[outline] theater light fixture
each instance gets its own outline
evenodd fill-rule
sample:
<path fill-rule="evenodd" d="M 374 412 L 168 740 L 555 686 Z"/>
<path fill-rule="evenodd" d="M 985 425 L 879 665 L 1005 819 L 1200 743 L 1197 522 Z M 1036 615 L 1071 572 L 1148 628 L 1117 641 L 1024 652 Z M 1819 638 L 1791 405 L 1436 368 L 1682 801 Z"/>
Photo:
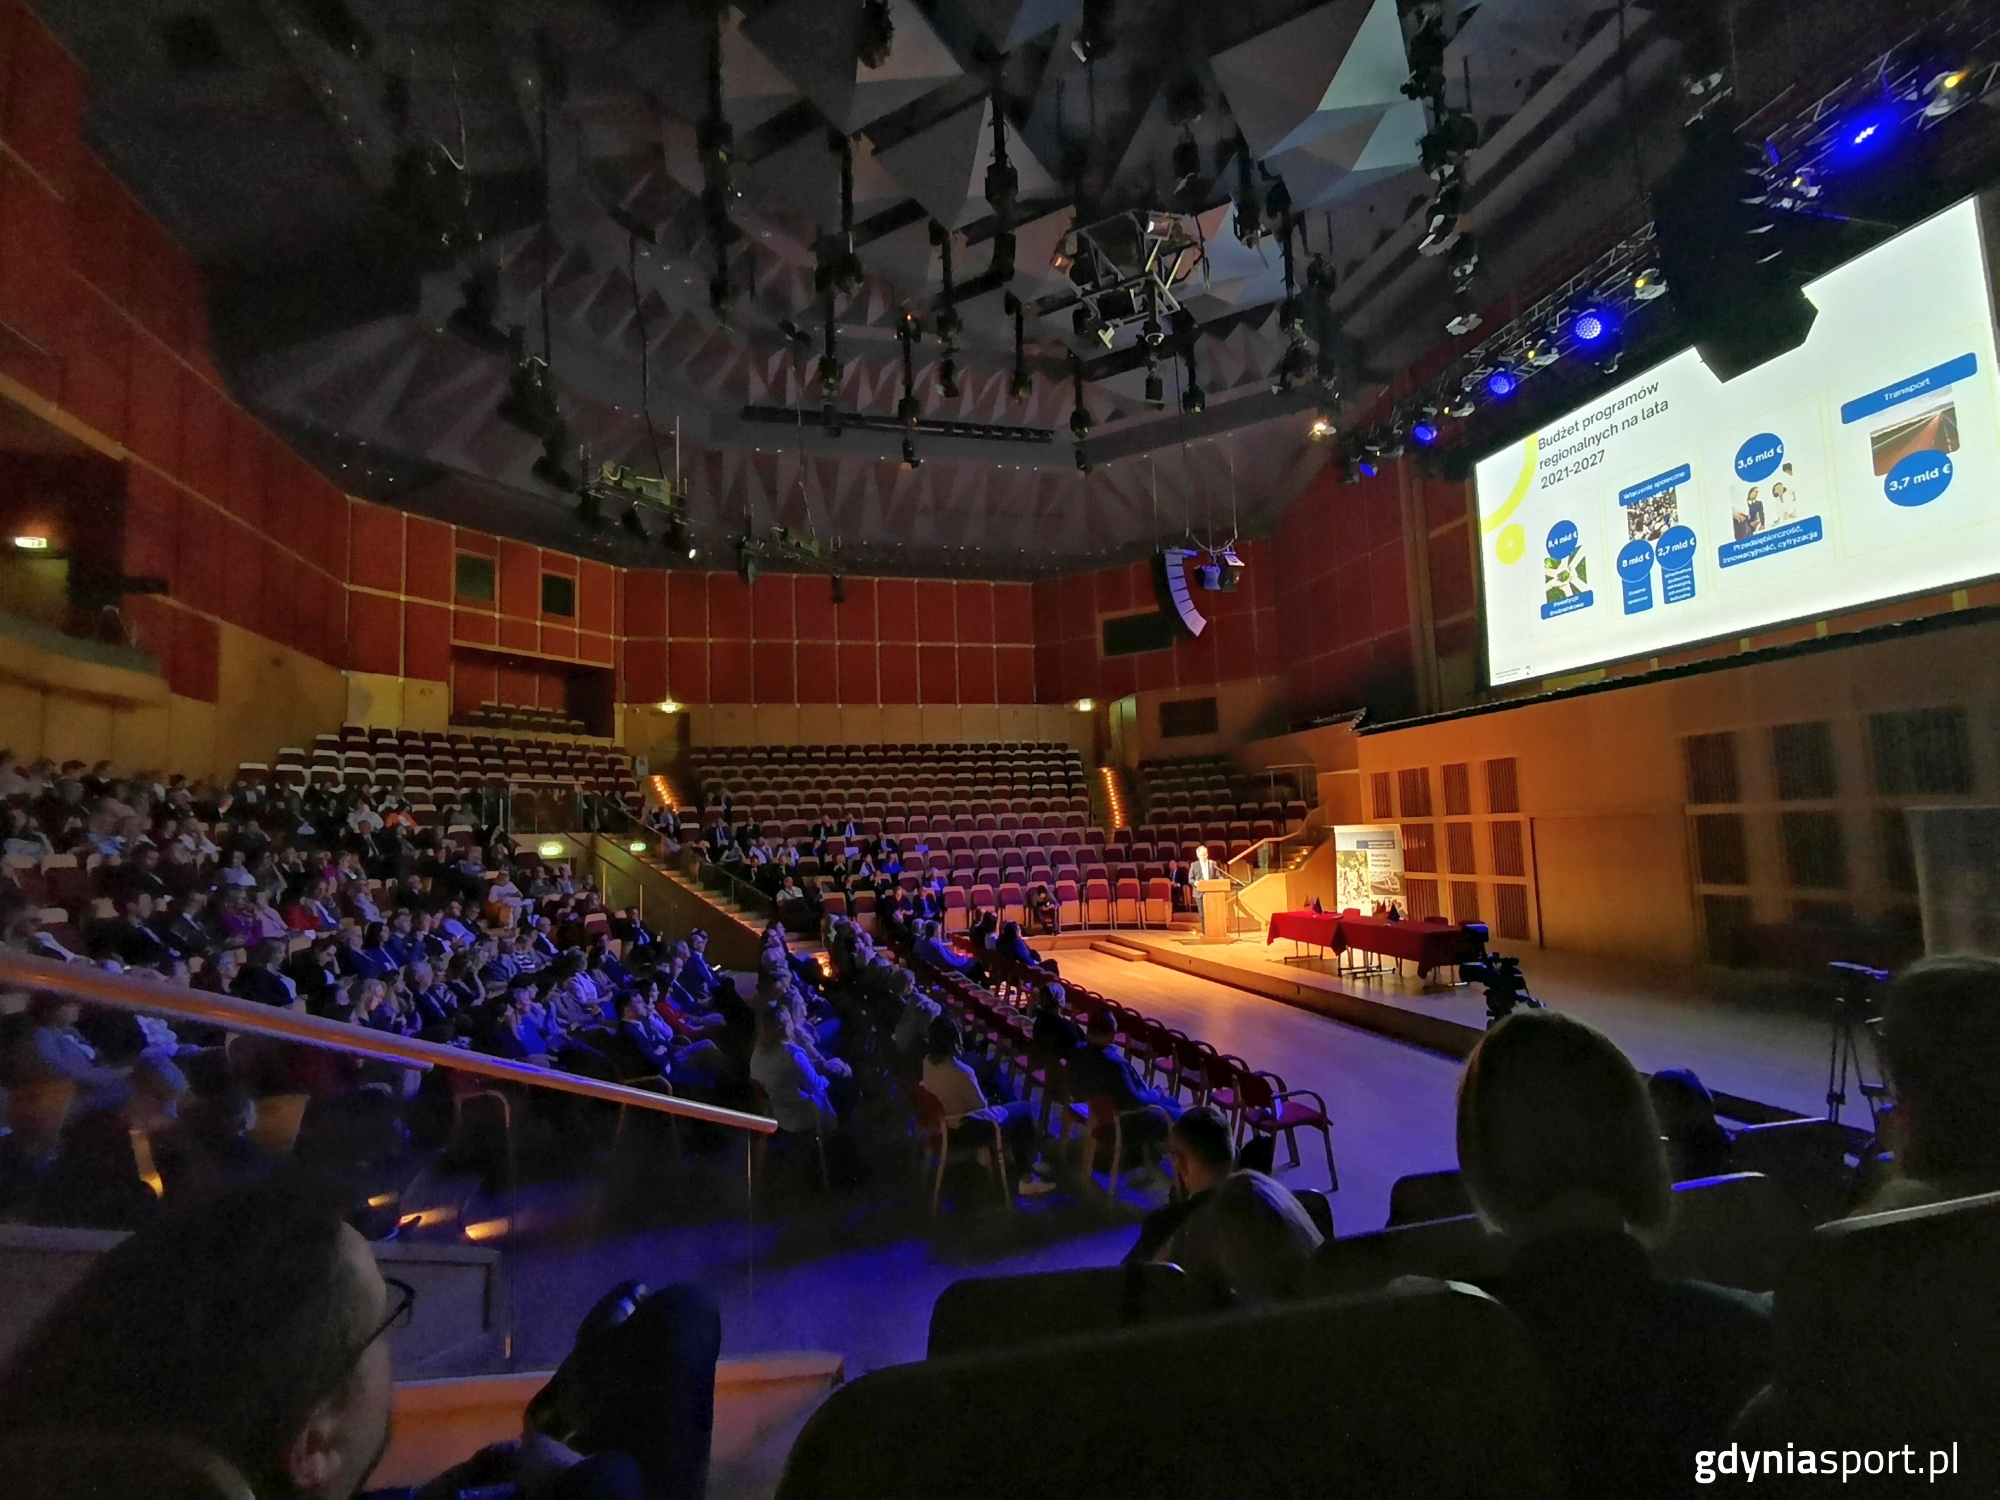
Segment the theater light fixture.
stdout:
<path fill-rule="evenodd" d="M 1578 311 L 1570 320 L 1569 331 L 1579 348 L 1587 352 L 1596 352 L 1615 336 L 1618 325 L 1614 314 L 1605 307 L 1593 304 Z"/>
<path fill-rule="evenodd" d="M 1657 267 L 1649 266 L 1636 273 L 1632 281 L 1631 288 L 1634 299 L 1641 302 L 1653 301 L 1664 295 L 1667 290 L 1664 274 Z"/>
<path fill-rule="evenodd" d="M 1075 710 L 1081 712 L 1094 712 L 1095 704 L 1093 699 L 1085 697 L 1077 699 L 1074 705 Z"/>
<path fill-rule="evenodd" d="M 641 542 L 650 542 L 650 536 L 639 507 L 636 502 L 629 505 L 621 517 L 620 525 Z"/>
<path fill-rule="evenodd" d="M 1519 377 L 1511 370 L 1503 367 L 1492 370 L 1486 377 L 1483 385 L 1486 395 L 1495 400 L 1507 400 L 1517 391 L 1520 382 Z"/>
<path fill-rule="evenodd" d="M 678 712 L 681 707 L 676 701 L 669 699 L 660 702 L 657 706 L 660 712 L 670 714 Z"/>
<path fill-rule="evenodd" d="M 1421 447 L 1429 447 L 1435 444 L 1439 436 L 1439 429 L 1432 421 L 1420 419 L 1412 424 L 1409 435 L 1411 440 Z"/>
<path fill-rule="evenodd" d="M 1080 474 L 1087 476 L 1093 472 L 1094 466 L 1088 456 L 1084 444 L 1080 442 L 1076 445 L 1075 454 L 1075 467 Z"/>
<path fill-rule="evenodd" d="M 12 537 L 12 545 L 17 549 L 25 551 L 48 551 L 52 545 L 47 535 L 31 534 L 17 534 Z"/>
<path fill-rule="evenodd" d="M 922 463 L 914 438 L 905 436 L 901 441 L 901 468 L 907 471 L 917 469 Z"/>
<path fill-rule="evenodd" d="M 1333 417 L 1324 409 L 1315 414 L 1314 418 L 1308 429 L 1308 436 L 1315 441 L 1322 441 L 1334 435 L 1337 431 Z"/>
<path fill-rule="evenodd" d="M 544 859 L 558 859 L 565 853 L 565 846 L 561 840 L 544 840 L 537 847 L 537 854 Z"/>

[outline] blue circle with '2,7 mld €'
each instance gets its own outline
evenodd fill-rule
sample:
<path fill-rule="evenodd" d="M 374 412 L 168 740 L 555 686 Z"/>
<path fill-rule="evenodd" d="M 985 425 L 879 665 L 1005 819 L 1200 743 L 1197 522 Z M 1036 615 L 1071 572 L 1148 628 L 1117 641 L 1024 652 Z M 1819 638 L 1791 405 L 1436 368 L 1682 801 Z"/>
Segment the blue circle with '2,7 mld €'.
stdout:
<path fill-rule="evenodd" d="M 1564 560 L 1576 552 L 1579 540 L 1577 527 L 1573 521 L 1558 521 L 1549 531 L 1546 543 L 1547 557 L 1559 561 Z"/>
<path fill-rule="evenodd" d="M 1752 437 L 1741 445 L 1735 458 L 1734 468 L 1738 480 L 1752 483 L 1764 480 L 1777 471 L 1784 458 L 1784 444 L 1776 434 L 1765 432 Z"/>
<path fill-rule="evenodd" d="M 1939 497 L 1949 487 L 1953 472 L 1953 461 L 1949 455 L 1938 449 L 1923 449 L 1905 456 L 1892 467 L 1884 481 L 1885 494 L 1891 503 L 1901 507 L 1921 506 Z"/>

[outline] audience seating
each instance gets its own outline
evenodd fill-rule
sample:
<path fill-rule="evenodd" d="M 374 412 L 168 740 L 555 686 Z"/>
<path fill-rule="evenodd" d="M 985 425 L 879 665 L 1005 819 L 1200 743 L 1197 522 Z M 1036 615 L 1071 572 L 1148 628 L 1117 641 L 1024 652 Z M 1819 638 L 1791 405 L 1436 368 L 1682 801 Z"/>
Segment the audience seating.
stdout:
<path fill-rule="evenodd" d="M 960 1124 L 956 1141 L 940 1101 L 921 1084 L 913 1084 L 912 1089 L 916 1106 L 916 1126 L 922 1149 L 923 1172 L 931 1177 L 930 1214 L 936 1217 L 947 1165 L 954 1159 L 972 1155 L 991 1169 L 1002 1200 L 1011 1208 L 1014 1202 L 1001 1126 L 997 1120 L 966 1120 Z"/>
<path fill-rule="evenodd" d="M 1135 845 L 1151 846 L 1159 863 L 1173 858 L 1188 864 L 1197 845 L 1207 844 L 1216 859 L 1230 859 L 1258 841 L 1295 832 L 1304 825 L 1309 807 L 1295 783 L 1281 780 L 1276 791 L 1261 792 L 1226 754 L 1201 757 L 1141 760 L 1137 776 L 1141 819 L 1127 832 Z"/>
<path fill-rule="evenodd" d="M 2000 1456 L 1991 1443 L 1993 1392 L 2000 1387 L 2000 1299 L 1994 1295 L 1994 1269 L 2000 1262 L 2000 1192 L 1823 1224 L 1807 1236 L 1774 1301 L 1778 1367 L 1774 1387 L 1744 1415 L 1737 1436 L 1744 1445 L 1851 1449 L 1916 1447 L 1917 1483 L 1924 1483 L 1930 1451 L 1957 1451 L 1959 1468 L 1951 1492 L 1993 1494 L 2000 1485 Z"/>
<path fill-rule="evenodd" d="M 1001 1495 L 1365 1494 L 1377 1497 L 1541 1496 L 1556 1492 L 1544 1437 L 1551 1400 L 1525 1332 L 1501 1305 L 1470 1289 L 1442 1287 L 1168 1322 L 878 1369 L 840 1388 L 812 1416 L 792 1449 L 778 1491 L 780 1500 Z"/>
<path fill-rule="evenodd" d="M 1408 1175 L 1398 1178 L 1391 1187 L 1387 1228 L 1464 1216 L 1471 1213 L 1473 1208 L 1459 1169 Z"/>
<path fill-rule="evenodd" d="M 1655 1253 L 1655 1265 L 1665 1274 L 1697 1278 L 1756 1291 L 1773 1289 L 1802 1243 L 1806 1222 L 1778 1185 L 1751 1173 L 1676 1183 L 1674 1217 Z M 1506 1238 L 1489 1232 L 1477 1216 L 1468 1215 L 1344 1237 L 1330 1242 L 1316 1254 L 1313 1279 L 1317 1290 L 1327 1293 L 1359 1292 L 1382 1286 L 1399 1276 L 1414 1275 L 1481 1283 L 1503 1272 L 1513 1248 Z"/>
<path fill-rule="evenodd" d="M 1815 1224 L 1843 1214 L 1851 1204 L 1855 1172 L 1845 1159 L 1852 1146 L 1845 1126 L 1822 1119 L 1799 1119 L 1743 1127 L 1733 1136 L 1730 1164 L 1739 1171 L 1763 1173 L 1781 1185 Z"/>
<path fill-rule="evenodd" d="M 1105 1332 L 1182 1317 L 1195 1310 L 1188 1279 L 1178 1266 L 1156 1261 L 1131 1265 L 960 1280 L 947 1287 L 933 1304 L 926 1356 L 931 1359 L 1038 1343 L 1050 1339 Z"/>
<path fill-rule="evenodd" d="M 432 821 L 479 789 L 581 788 L 637 808 L 642 799 L 629 755 L 608 745 L 565 739 L 533 739 L 477 733 L 395 730 L 347 724 L 336 734 L 318 735 L 312 748 L 284 747 L 267 770 L 247 764 L 238 768 L 239 776 L 295 788 L 314 782 L 341 784 L 405 796 L 421 821 Z"/>

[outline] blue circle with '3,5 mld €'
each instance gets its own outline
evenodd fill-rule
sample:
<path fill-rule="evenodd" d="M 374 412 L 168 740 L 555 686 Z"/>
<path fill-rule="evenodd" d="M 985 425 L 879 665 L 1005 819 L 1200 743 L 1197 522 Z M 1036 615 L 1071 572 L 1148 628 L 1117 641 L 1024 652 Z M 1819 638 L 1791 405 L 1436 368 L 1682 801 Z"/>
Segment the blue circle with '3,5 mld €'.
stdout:
<path fill-rule="evenodd" d="M 1953 459 L 1940 449 L 1925 449 L 1906 455 L 1891 468 L 1884 481 L 1885 494 L 1891 503 L 1906 508 L 1924 505 L 1942 495 L 1952 481 Z"/>
<path fill-rule="evenodd" d="M 1547 557 L 1559 561 L 1564 560 L 1577 551 L 1579 538 L 1577 526 L 1573 522 L 1565 520 L 1556 523 L 1549 531 L 1546 542 Z"/>
<path fill-rule="evenodd" d="M 1776 434 L 1766 432 L 1754 436 L 1741 445 L 1735 458 L 1734 469 L 1738 480 L 1751 483 L 1762 481 L 1777 471 L 1784 458 L 1784 444 Z"/>

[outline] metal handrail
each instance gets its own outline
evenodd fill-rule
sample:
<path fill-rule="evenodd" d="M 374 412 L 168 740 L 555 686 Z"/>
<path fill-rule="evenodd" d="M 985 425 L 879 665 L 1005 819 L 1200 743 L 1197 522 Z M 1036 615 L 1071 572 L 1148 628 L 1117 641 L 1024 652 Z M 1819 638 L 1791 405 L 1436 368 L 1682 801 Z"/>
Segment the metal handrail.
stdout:
<path fill-rule="evenodd" d="M 86 965 L 0 952 L 0 984 L 57 994 L 83 1002 L 215 1025 L 233 1031 L 322 1047 L 356 1056 L 405 1065 L 454 1069 L 479 1076 L 598 1099 L 607 1102 L 769 1135 L 778 1129 L 770 1118 L 548 1069 L 446 1045 L 371 1030 L 348 1023 L 164 983 L 144 981 Z"/>
<path fill-rule="evenodd" d="M 1257 851 L 1268 846 L 1279 846 L 1295 840 L 1304 840 L 1315 845 L 1323 841 L 1324 831 L 1322 826 L 1309 823 L 1290 833 L 1268 837 L 1257 841 L 1238 854 L 1225 861 L 1225 867 L 1250 860 Z M 1322 835 L 1319 839 L 1309 837 L 1316 830 Z"/>

